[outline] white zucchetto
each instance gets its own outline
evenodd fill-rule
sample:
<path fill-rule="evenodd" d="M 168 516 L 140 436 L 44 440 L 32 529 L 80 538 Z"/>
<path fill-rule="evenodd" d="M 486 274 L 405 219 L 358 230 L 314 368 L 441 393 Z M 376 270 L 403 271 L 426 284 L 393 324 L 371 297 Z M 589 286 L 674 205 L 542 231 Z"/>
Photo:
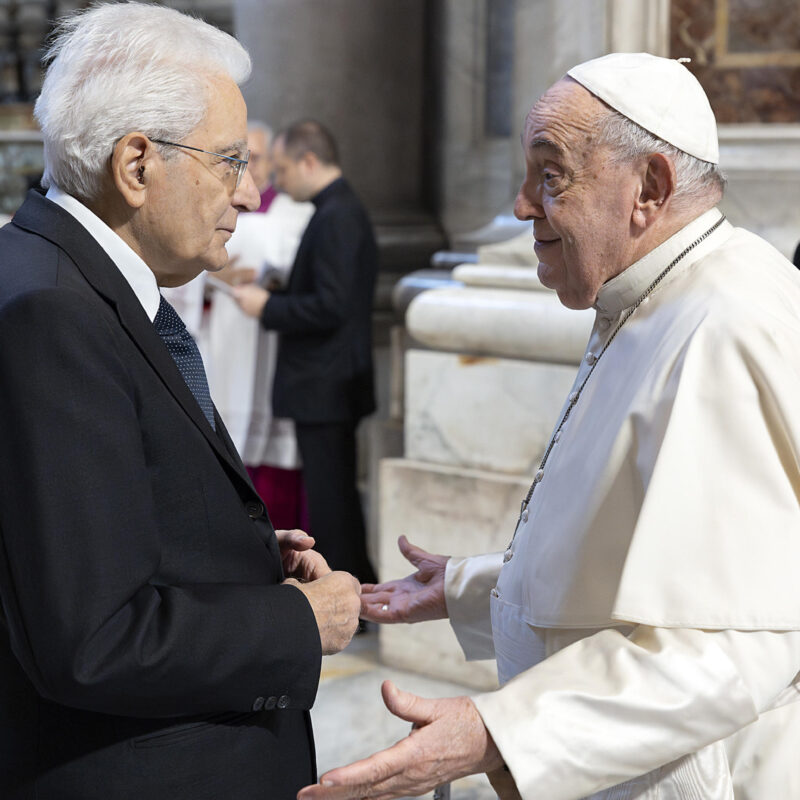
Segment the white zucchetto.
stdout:
<path fill-rule="evenodd" d="M 569 76 L 618 112 L 659 138 L 692 156 L 716 164 L 720 163 L 716 121 L 707 97 L 699 82 L 681 62 L 644 53 L 615 53 L 575 66 L 567 72 Z"/>

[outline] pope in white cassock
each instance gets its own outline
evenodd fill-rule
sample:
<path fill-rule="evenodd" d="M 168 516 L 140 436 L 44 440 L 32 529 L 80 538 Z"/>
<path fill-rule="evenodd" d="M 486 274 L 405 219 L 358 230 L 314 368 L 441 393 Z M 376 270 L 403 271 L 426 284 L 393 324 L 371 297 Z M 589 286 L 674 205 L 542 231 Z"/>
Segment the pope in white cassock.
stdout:
<path fill-rule="evenodd" d="M 486 770 L 501 797 L 612 800 L 790 800 L 800 797 L 800 361 L 800 273 L 768 243 L 727 221 L 716 206 L 722 194 L 715 120 L 704 92 L 683 64 L 645 54 L 615 54 L 574 67 L 536 103 L 527 118 L 522 138 L 528 170 L 516 202 L 516 215 L 532 221 L 540 277 L 569 308 L 595 308 L 596 319 L 583 361 L 505 553 L 462 559 L 427 554 L 401 538 L 401 549 L 419 571 L 407 578 L 364 589 L 362 615 L 383 623 L 449 617 L 468 658 L 496 657 L 501 689 L 471 698 L 423 699 L 384 684 L 384 699 L 391 712 L 416 724 L 410 735 L 388 750 L 322 776 L 320 784 L 302 790 L 299 798 L 390 797 L 421 793 L 459 776 Z"/>

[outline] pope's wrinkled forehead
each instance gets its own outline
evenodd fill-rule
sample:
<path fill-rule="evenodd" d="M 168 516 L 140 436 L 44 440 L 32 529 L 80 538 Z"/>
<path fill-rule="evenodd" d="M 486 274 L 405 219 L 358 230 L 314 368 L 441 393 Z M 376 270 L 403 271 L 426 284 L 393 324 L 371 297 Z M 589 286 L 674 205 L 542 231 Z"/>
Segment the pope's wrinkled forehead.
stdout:
<path fill-rule="evenodd" d="M 526 152 L 534 148 L 545 147 L 566 151 L 578 144 L 584 143 L 596 133 L 599 120 L 608 113 L 607 107 L 586 89 L 571 78 L 565 77 L 548 89 L 533 106 L 526 118 L 521 138 L 523 147 Z"/>

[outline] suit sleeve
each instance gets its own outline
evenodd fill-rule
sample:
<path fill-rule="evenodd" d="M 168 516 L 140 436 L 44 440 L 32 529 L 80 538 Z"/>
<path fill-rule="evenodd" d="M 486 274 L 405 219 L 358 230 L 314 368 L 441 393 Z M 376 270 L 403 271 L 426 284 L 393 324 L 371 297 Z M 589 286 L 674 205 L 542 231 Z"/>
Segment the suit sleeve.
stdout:
<path fill-rule="evenodd" d="M 319 637 L 312 610 L 301 592 L 291 586 L 226 582 L 196 585 L 172 585 L 156 580 L 160 560 L 159 529 L 145 454 L 148 445 L 140 417 L 141 399 L 107 322 L 86 313 L 86 300 L 66 289 L 49 289 L 24 296 L 5 307 L 0 315 L 0 416 L 5 433 L 0 438 L 0 586 L 13 651 L 41 695 L 58 703 L 100 712 L 143 717 L 162 717 L 230 710 L 251 711 L 257 697 L 286 697 L 290 708 L 309 708 L 314 701 L 321 659 Z"/>
<path fill-rule="evenodd" d="M 312 221 L 307 232 L 310 239 L 307 252 L 311 274 L 310 290 L 303 292 L 278 292 L 271 294 L 261 314 L 261 323 L 265 328 L 290 333 L 309 333 L 330 331 L 342 326 L 351 314 L 351 306 L 360 250 L 364 243 L 365 233 L 360 216 L 345 207 L 335 206 L 322 212 L 320 217 Z"/>

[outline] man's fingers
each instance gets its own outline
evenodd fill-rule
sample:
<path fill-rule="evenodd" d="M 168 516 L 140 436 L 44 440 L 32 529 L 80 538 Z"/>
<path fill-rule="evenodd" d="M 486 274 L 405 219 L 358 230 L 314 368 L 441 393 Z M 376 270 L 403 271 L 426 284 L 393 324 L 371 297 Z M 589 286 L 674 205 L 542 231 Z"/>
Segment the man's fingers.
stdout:
<path fill-rule="evenodd" d="M 276 530 L 275 532 L 280 544 L 284 546 L 290 546 L 295 550 L 307 550 L 313 548 L 315 542 L 314 538 L 310 536 L 303 531 L 298 529 L 290 530 Z"/>
<path fill-rule="evenodd" d="M 432 713 L 431 701 L 408 692 L 399 689 L 389 680 L 382 682 L 381 691 L 383 700 L 388 710 L 396 716 L 416 725 L 425 725 L 431 721 Z"/>

